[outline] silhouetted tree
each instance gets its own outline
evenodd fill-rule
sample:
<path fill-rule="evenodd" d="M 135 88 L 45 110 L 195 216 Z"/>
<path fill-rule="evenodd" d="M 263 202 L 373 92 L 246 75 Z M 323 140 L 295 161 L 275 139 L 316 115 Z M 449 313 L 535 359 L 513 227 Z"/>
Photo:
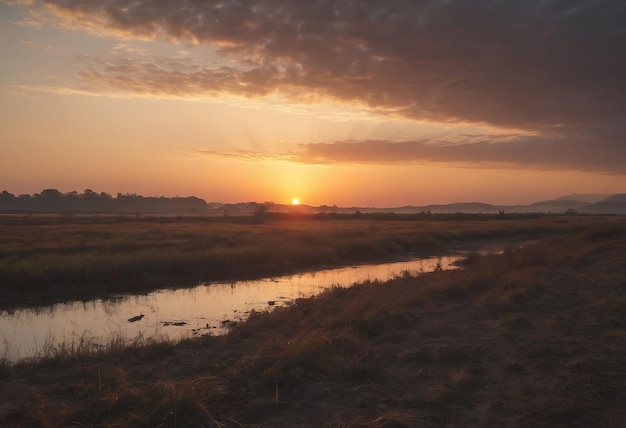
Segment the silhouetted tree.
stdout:
<path fill-rule="evenodd" d="M 71 191 L 63 194 L 56 189 L 45 189 L 41 193 L 32 195 L 25 194 L 18 197 L 5 190 L 0 193 L 0 211 L 20 210 L 31 211 L 58 212 L 138 212 L 201 212 L 209 208 L 204 200 L 194 196 L 186 197 L 146 197 L 133 193 L 118 193 L 116 198 L 105 192 L 98 193 L 86 188 L 82 193 Z"/>
<path fill-rule="evenodd" d="M 36 208 L 45 211 L 58 211 L 63 209 L 63 194 L 56 189 L 45 189 L 39 194 L 35 194 L 34 196 Z"/>
<path fill-rule="evenodd" d="M 269 208 L 267 204 L 263 203 L 264 204 L 257 204 L 255 209 L 254 212 L 254 216 L 258 218 L 262 218 L 265 217 L 266 213 L 267 213 Z"/>

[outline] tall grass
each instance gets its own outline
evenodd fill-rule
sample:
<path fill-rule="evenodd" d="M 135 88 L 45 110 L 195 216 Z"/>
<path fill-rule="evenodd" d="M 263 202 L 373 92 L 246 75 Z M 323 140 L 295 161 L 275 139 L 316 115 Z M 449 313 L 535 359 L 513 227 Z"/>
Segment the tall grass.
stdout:
<path fill-rule="evenodd" d="M 270 219 L 260 223 L 239 219 L 191 218 L 149 218 L 22 216 L 0 216 L 0 289 L 5 297 L 0 304 L 5 307 L 75 298 L 87 298 L 103 294 L 124 291 L 141 291 L 172 285 L 193 285 L 198 281 L 249 279 L 293 272 L 314 267 L 386 260 L 411 254 L 428 255 L 439 254 L 458 248 L 471 248 L 489 241 L 529 239 L 545 235 L 568 233 L 590 227 L 601 219 L 593 217 L 542 217 L 505 220 L 478 217 L 476 221 L 453 221 L 445 216 L 411 220 L 401 217 L 396 220 L 389 216 L 379 220 L 357 217 L 326 219 L 322 221 L 317 217 L 298 216 L 296 221 Z"/>

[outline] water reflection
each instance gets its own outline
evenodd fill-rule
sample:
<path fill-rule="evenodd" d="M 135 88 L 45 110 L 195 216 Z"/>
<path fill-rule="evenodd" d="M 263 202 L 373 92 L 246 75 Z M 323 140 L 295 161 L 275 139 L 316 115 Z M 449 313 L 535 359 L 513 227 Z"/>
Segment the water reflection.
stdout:
<path fill-rule="evenodd" d="M 332 286 L 347 286 L 369 280 L 383 281 L 408 272 L 412 275 L 433 271 L 439 267 L 449 270 L 460 257 L 444 257 L 427 259 L 415 259 L 410 261 L 322 270 L 261 280 L 203 284 L 193 288 L 162 290 L 143 295 L 127 295 L 84 302 L 70 302 L 42 308 L 29 308 L 0 313 L 0 357 L 12 361 L 40 355 L 46 349 L 60 346 L 75 347 L 88 343 L 91 347 L 102 346 L 116 338 L 131 340 L 146 338 L 176 340 L 196 335 L 225 333 L 231 324 L 245 319 L 251 310 L 267 310 L 289 304 L 297 299 L 313 296 Z M 144 316 L 135 322 L 128 321 L 140 315 Z"/>

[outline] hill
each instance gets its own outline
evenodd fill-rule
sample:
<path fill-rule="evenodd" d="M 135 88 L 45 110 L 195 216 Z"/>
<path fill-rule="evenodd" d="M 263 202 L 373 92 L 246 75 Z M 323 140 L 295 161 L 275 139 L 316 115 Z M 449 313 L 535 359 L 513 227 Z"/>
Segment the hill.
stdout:
<path fill-rule="evenodd" d="M 555 199 L 557 200 L 542 201 L 523 206 L 508 207 L 508 212 L 533 213 L 564 213 L 570 210 L 578 211 L 587 207 L 589 203 L 581 201 Z"/>
<path fill-rule="evenodd" d="M 470 214 L 486 213 L 497 214 L 501 207 L 483 203 L 475 202 L 470 202 L 468 203 L 456 203 L 441 205 L 430 205 L 419 207 L 417 208 L 421 211 L 436 213 L 472 213 Z"/>
<path fill-rule="evenodd" d="M 626 214 L 626 194 L 616 194 L 608 197 L 601 201 L 591 205 L 584 207 L 581 211 L 585 213 L 594 214 Z"/>
<path fill-rule="evenodd" d="M 573 201 L 584 202 L 590 204 L 598 202 L 610 196 L 609 194 L 570 194 L 554 199 L 554 201 Z"/>

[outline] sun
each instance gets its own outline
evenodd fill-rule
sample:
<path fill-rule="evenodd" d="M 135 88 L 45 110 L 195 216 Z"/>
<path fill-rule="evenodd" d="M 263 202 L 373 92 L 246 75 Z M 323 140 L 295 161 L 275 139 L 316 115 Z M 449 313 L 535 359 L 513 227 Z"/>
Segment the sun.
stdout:
<path fill-rule="evenodd" d="M 292 201 L 292 205 L 299 205 L 299 200 L 297 198 L 293 198 Z"/>

